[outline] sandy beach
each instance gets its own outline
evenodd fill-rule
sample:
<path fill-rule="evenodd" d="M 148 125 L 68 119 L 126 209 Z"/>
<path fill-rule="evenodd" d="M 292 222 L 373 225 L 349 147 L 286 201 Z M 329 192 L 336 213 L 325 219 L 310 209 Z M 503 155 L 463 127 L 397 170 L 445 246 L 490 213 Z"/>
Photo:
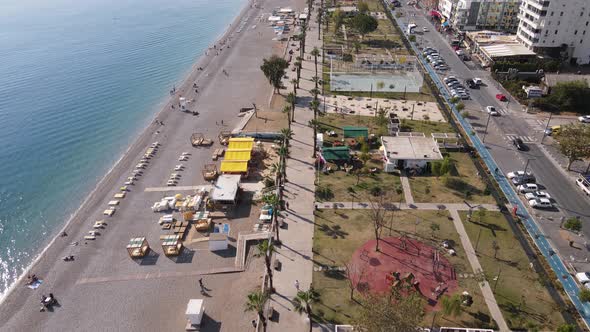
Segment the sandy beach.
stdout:
<path fill-rule="evenodd" d="M 44 282 L 37 290 L 30 290 L 21 279 L 0 304 L 0 331 L 114 331 L 118 330 L 141 331 L 182 330 L 185 325 L 184 311 L 189 298 L 202 298 L 197 281 L 201 275 L 210 291 L 206 299 L 207 322 L 204 331 L 234 331 L 250 327 L 254 314 L 243 314 L 243 305 L 246 294 L 260 283 L 263 267 L 259 261 L 254 261 L 244 272 L 217 274 L 211 272 L 233 266 L 235 258 L 214 255 L 203 246 L 191 248 L 190 261 L 179 262 L 160 255 L 143 265 L 129 258 L 125 247 L 131 237 L 144 236 L 160 254 L 159 237 L 162 232 L 156 221 L 160 215 L 152 212 L 149 207 L 163 196 L 176 193 L 173 187 L 169 191 L 145 190 L 164 187 L 182 151 L 191 153 L 177 186 L 192 186 L 204 184 L 201 174 L 203 165 L 211 162 L 211 152 L 219 146 L 216 139 L 220 130 L 232 130 L 239 121 L 238 110 L 256 103 L 261 109 L 266 109 L 272 90 L 259 68 L 263 58 L 284 47 L 283 43 L 272 40 L 275 36 L 265 19 L 275 7 L 290 6 L 297 11 L 303 8 L 303 1 L 265 0 L 245 3 L 244 8 L 225 33 L 195 64 L 182 83 L 176 86 L 176 93 L 120 160 L 104 178 L 64 228 L 68 235 L 60 238 L 60 231 L 53 235 L 55 239 L 28 271 L 37 275 Z M 157 140 L 160 148 L 141 177 L 132 186 L 112 218 L 103 216 L 103 211 L 150 145 Z M 195 132 L 200 132 L 217 142 L 209 149 L 192 147 L 188 138 Z M 51 312 L 39 312 L 39 301 L 42 294 L 54 293 L 60 304 Z M 106 219 L 107 225 L 95 241 L 82 240 L 96 220 Z M 172 109 L 179 95 L 193 101 L 188 108 L 199 112 L 198 116 Z M 234 219 L 236 231 L 246 222 L 247 216 Z M 60 258 L 74 254 L 75 262 L 65 262 Z"/>

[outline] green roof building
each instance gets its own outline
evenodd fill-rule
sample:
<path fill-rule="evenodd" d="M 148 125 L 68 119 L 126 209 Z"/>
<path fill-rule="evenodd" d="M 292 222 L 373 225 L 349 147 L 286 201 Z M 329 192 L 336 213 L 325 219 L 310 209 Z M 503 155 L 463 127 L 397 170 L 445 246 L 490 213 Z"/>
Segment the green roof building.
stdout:
<path fill-rule="evenodd" d="M 326 147 L 322 148 L 322 155 L 325 160 L 329 162 L 341 162 L 348 161 L 350 158 L 350 151 L 348 147 L 344 146 L 341 146 L 337 147 Z"/>
<path fill-rule="evenodd" d="M 366 139 L 368 138 L 369 132 L 367 127 L 343 126 L 343 130 L 344 134 L 344 138 L 355 138 L 362 137 Z"/>

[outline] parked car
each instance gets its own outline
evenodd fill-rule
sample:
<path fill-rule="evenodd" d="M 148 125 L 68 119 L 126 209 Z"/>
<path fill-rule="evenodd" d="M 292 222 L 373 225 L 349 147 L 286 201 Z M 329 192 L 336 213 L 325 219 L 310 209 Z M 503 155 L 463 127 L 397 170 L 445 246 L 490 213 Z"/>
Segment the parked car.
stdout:
<path fill-rule="evenodd" d="M 496 94 L 496 99 L 503 102 L 507 101 L 507 97 L 503 94 Z"/>
<path fill-rule="evenodd" d="M 519 193 L 527 193 L 531 192 L 538 191 L 538 185 L 533 183 L 526 183 L 518 186 L 517 189 Z"/>
<path fill-rule="evenodd" d="M 473 82 L 477 85 L 479 86 L 483 84 L 483 82 L 481 78 L 479 78 L 475 77 L 474 79 L 473 77 Z"/>
<path fill-rule="evenodd" d="M 517 137 L 512 140 L 512 144 L 517 148 L 517 150 L 523 151 L 527 150 L 527 148 L 523 141 L 519 138 Z"/>
<path fill-rule="evenodd" d="M 590 115 L 586 115 L 578 117 L 578 120 L 583 123 L 590 123 Z"/>
<path fill-rule="evenodd" d="M 515 171 L 507 173 L 507 175 L 508 179 L 512 179 L 516 177 L 525 175 L 525 172 L 523 171 Z M 527 177 L 528 176 L 532 176 L 532 173 L 530 172 L 526 172 Z"/>
<path fill-rule="evenodd" d="M 422 30 L 424 32 L 428 32 L 429 30 L 427 27 L 423 27 Z"/>
<path fill-rule="evenodd" d="M 492 116 L 499 116 L 500 114 L 494 106 L 486 106 L 485 111 Z"/>
<path fill-rule="evenodd" d="M 528 200 L 529 205 L 533 208 L 550 208 L 553 206 L 550 200 L 545 198 L 538 198 L 534 199 Z"/>
<path fill-rule="evenodd" d="M 537 192 L 533 192 L 525 194 L 525 198 L 528 200 L 539 198 L 551 199 L 550 195 L 547 192 L 543 191 L 535 191 Z"/>
<path fill-rule="evenodd" d="M 590 273 L 588 272 L 580 272 L 575 275 L 576 279 L 582 284 L 586 284 L 586 283 L 590 282 Z"/>
<path fill-rule="evenodd" d="M 524 184 L 530 183 L 534 183 L 536 181 L 535 177 L 531 175 L 532 176 L 526 175 L 522 175 L 524 176 L 519 176 L 515 177 L 511 180 L 514 185 L 518 186 Z"/>

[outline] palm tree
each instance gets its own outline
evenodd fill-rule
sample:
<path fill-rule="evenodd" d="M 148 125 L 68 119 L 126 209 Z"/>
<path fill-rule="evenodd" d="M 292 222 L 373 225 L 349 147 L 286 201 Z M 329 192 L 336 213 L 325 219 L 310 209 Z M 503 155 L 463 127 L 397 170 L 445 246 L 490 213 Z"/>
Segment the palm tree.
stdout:
<path fill-rule="evenodd" d="M 314 114 L 314 120 L 318 121 L 317 120 L 317 113 L 319 110 L 319 100 L 316 98 L 315 98 L 310 102 L 309 107 L 313 110 Z"/>
<path fill-rule="evenodd" d="M 272 206 L 273 210 L 272 221 L 275 229 L 276 239 L 277 242 L 280 242 L 279 234 L 278 219 L 278 211 L 280 203 L 280 199 L 279 198 L 275 193 L 270 193 L 272 194 L 268 194 L 263 197 L 263 202 L 267 204 Z M 279 168 L 279 174 L 282 174 L 284 171 L 284 165 L 283 163 L 279 163 L 280 167 Z"/>
<path fill-rule="evenodd" d="M 292 130 L 287 128 L 284 128 L 280 130 L 280 134 L 282 135 L 284 141 L 286 141 L 287 143 L 286 145 L 288 145 L 288 141 L 289 140 L 293 137 L 293 132 Z"/>
<path fill-rule="evenodd" d="M 309 322 L 309 332 L 313 331 L 312 330 L 313 319 L 312 318 L 312 304 L 316 303 L 319 299 L 319 295 L 312 287 L 307 291 L 299 291 L 293 301 L 294 308 L 297 313 L 301 314 L 305 313 L 307 315 Z"/>
<path fill-rule="evenodd" d="M 296 88 L 297 90 L 298 79 L 293 78 L 293 79 L 290 80 L 290 82 L 293 86 L 293 92 L 295 95 L 297 91 Z"/>
<path fill-rule="evenodd" d="M 256 291 L 247 295 L 247 301 L 245 305 L 245 312 L 249 312 L 252 311 L 256 312 L 263 327 L 263 331 L 266 331 L 267 323 L 266 319 L 264 316 L 264 308 L 265 304 L 269 298 L 268 293 L 260 291 Z"/>
<path fill-rule="evenodd" d="M 292 111 L 291 105 L 285 105 L 283 108 L 282 112 L 286 114 L 287 115 L 288 123 L 288 128 L 291 129 L 291 109 Z"/>
<path fill-rule="evenodd" d="M 297 80 L 296 87 L 299 88 L 300 77 L 302 65 L 302 58 L 298 56 L 297 58 L 296 56 L 296 60 L 294 63 L 295 67 L 296 65 L 297 75 Z"/>
<path fill-rule="evenodd" d="M 316 47 L 314 47 L 310 54 L 313 56 L 314 56 L 315 70 L 315 77 L 318 77 L 318 57 L 320 54 L 320 52 L 318 48 Z M 316 85 L 315 87 L 317 88 L 318 81 L 316 81 Z"/>
<path fill-rule="evenodd" d="M 286 98 L 286 101 L 291 104 L 291 108 L 292 114 L 291 112 L 291 117 L 290 121 L 295 121 L 294 119 L 295 109 L 296 97 L 296 93 L 291 92 L 291 93 L 288 94 Z"/>
<path fill-rule="evenodd" d="M 314 119 L 309 121 L 309 126 L 313 128 L 313 151 L 312 158 L 314 158 L 316 157 L 317 145 L 317 130 L 319 126 L 319 122 L 318 121 Z"/>
<path fill-rule="evenodd" d="M 274 245 L 267 240 L 257 243 L 257 253 L 253 256 L 258 257 L 264 256 L 267 273 L 269 277 L 269 289 L 272 293 L 274 291 L 273 278 L 271 266 L 271 258 L 273 253 L 276 252 Z"/>
<path fill-rule="evenodd" d="M 318 23 L 318 40 L 321 40 L 321 28 L 323 9 L 323 0 L 321 0 L 322 4 L 318 9 L 317 7 L 317 12 L 316 23 Z"/>

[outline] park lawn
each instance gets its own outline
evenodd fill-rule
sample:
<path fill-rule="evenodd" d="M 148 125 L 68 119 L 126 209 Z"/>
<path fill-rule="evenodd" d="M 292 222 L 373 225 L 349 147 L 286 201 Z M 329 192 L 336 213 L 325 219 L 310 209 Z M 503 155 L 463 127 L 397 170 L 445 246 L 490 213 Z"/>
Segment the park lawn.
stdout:
<path fill-rule="evenodd" d="M 334 197 L 328 200 L 334 202 L 349 202 L 353 200 L 356 202 L 369 202 L 370 196 L 370 189 L 376 186 L 378 186 L 387 191 L 391 201 L 396 202 L 403 201 L 403 193 L 400 179 L 398 174 L 386 173 L 382 171 L 383 165 L 382 161 L 378 159 L 372 159 L 367 162 L 367 166 L 371 168 L 375 167 L 381 170 L 377 173 L 372 175 L 363 175 L 359 177 L 357 185 L 357 176 L 347 173 L 343 170 L 338 171 L 334 171 L 328 174 L 320 173 L 319 182 L 319 186 L 329 186 L 333 193 Z M 348 188 L 354 188 L 353 197 L 349 192 Z M 331 166 L 334 170 L 334 165 Z"/>
<path fill-rule="evenodd" d="M 376 122 L 376 117 L 372 116 L 350 115 L 328 113 L 322 115 L 318 117 L 318 121 L 320 124 L 320 132 L 328 130 L 334 130 L 338 136 L 337 139 L 342 139 L 343 135 L 343 130 L 341 129 L 345 126 L 356 126 L 367 127 L 369 130 L 369 134 L 374 134 L 378 131 L 379 127 Z M 324 137 L 325 140 L 330 140 L 330 137 Z"/>
<path fill-rule="evenodd" d="M 408 177 L 415 202 L 452 203 L 461 203 L 466 200 L 472 203 L 481 204 L 483 203 L 492 204 L 496 203 L 492 195 L 485 192 L 486 186 L 482 179 L 477 174 L 477 170 L 470 157 L 469 154 L 460 152 L 451 152 L 449 155 L 451 159 L 455 161 L 455 165 L 458 175 L 449 177 L 462 181 L 462 188 L 449 188 L 445 186 L 442 177 L 438 178 L 432 175 L 424 175 Z M 470 195 L 466 195 L 468 191 Z"/>
<path fill-rule="evenodd" d="M 534 326 L 543 331 L 554 331 L 565 322 L 559 308 L 543 285 L 540 277 L 529 266 L 530 262 L 524 250 L 515 236 L 507 220 L 500 212 L 487 211 L 482 215 L 476 211 L 472 218 L 473 222 L 467 221 L 467 212 L 461 212 L 461 218 L 474 247 L 479 236 L 479 242 L 477 246 L 478 257 L 490 286 L 495 290 L 495 297 L 508 324 L 511 329 L 530 329 Z M 497 245 L 497 258 L 494 258 L 494 240 Z M 497 286 L 494 279 L 499 275 Z M 521 305 L 523 310 L 518 310 Z"/>
<path fill-rule="evenodd" d="M 427 137 L 431 136 L 431 133 L 455 133 L 455 131 L 451 125 L 448 122 L 426 121 L 418 119 L 419 120 L 413 120 L 401 119 L 401 125 L 404 131 L 419 132 L 424 133 Z"/>
<path fill-rule="evenodd" d="M 354 301 L 349 300 L 349 289 L 343 273 L 334 270 L 324 271 L 318 271 L 317 266 L 343 267 L 351 258 L 354 251 L 367 241 L 373 239 L 373 231 L 367 210 L 339 210 L 321 210 L 316 213 L 313 251 L 314 258 L 313 286 L 321 295 L 320 301 L 314 308 L 314 313 L 318 321 L 337 323 L 351 323 L 357 310 L 358 304 Z M 445 317 L 441 314 L 436 315 L 434 323 L 439 326 L 488 327 L 495 325 L 490 315 L 472 270 L 468 262 L 452 222 L 448 220 L 449 214 L 445 211 L 437 211 L 399 210 L 394 212 L 393 222 L 395 227 L 383 230 L 383 236 L 398 236 L 405 234 L 410 237 L 419 239 L 434 246 L 439 246 L 443 239 L 453 240 L 456 244 L 457 256 L 446 256 L 455 269 L 458 276 L 467 274 L 468 278 L 458 278 L 459 287 L 458 292 L 468 291 L 473 297 L 474 302 L 471 307 L 464 307 L 462 313 L 456 317 Z M 425 314 L 424 325 L 430 326 L 435 312 Z M 441 227 L 434 235 L 430 228 L 431 223 L 436 223 Z"/>

